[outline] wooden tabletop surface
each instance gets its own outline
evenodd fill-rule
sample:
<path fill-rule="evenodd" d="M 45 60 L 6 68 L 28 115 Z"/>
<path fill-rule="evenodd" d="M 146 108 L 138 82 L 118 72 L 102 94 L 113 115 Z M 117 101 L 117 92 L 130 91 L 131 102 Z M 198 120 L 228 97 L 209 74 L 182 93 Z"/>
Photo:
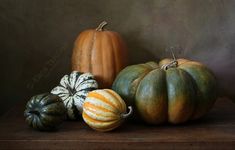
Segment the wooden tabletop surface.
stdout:
<path fill-rule="evenodd" d="M 229 100 L 224 98 L 217 99 L 217 101 L 213 109 L 203 118 L 197 121 L 175 126 L 171 125 L 152 126 L 128 122 L 124 123 L 121 127 L 112 132 L 102 133 L 97 132 L 91 129 L 82 121 L 66 121 L 57 132 L 38 132 L 28 127 L 24 120 L 23 113 L 24 108 L 23 104 L 13 108 L 0 118 L 0 149 L 166 149 L 164 148 L 176 149 L 231 149 L 235 150 L 235 104 Z"/>

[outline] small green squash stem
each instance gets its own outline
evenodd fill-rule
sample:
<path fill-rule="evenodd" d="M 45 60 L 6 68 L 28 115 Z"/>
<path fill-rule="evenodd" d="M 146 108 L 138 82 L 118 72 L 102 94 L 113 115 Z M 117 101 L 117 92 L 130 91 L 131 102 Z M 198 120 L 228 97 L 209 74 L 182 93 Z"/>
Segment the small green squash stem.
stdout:
<path fill-rule="evenodd" d="M 171 55 L 172 53 L 173 60 L 167 64 L 162 65 L 161 69 L 162 69 L 166 70 L 170 68 L 177 67 L 178 66 L 178 62 L 175 56 L 173 51 L 174 47 L 170 47 Z"/>
<path fill-rule="evenodd" d="M 105 21 L 103 21 L 103 23 L 102 21 L 96 29 L 96 31 L 103 31 L 104 25 L 105 27 L 108 23 Z"/>
<path fill-rule="evenodd" d="M 121 114 L 121 118 L 126 119 L 124 118 L 128 118 L 133 112 L 133 110 L 132 106 L 128 106 L 129 112 L 127 113 Z"/>

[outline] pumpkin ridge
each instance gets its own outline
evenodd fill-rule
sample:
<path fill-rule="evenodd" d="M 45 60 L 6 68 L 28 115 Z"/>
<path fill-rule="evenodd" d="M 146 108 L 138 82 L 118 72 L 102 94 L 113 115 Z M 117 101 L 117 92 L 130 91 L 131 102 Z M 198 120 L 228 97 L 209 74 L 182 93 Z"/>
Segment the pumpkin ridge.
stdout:
<path fill-rule="evenodd" d="M 71 100 L 71 97 L 70 96 L 68 96 L 69 99 L 67 100 L 67 102 L 64 101 L 65 102 L 65 106 L 67 107 L 69 102 L 70 103 Z M 66 108 L 66 109 L 68 109 Z"/>
<path fill-rule="evenodd" d="M 30 101 L 27 102 L 26 107 L 28 109 L 32 108 L 32 103 L 31 102 L 32 98 L 31 97 Z"/>
<path fill-rule="evenodd" d="M 61 103 L 61 101 L 50 101 L 46 103 L 42 106 L 46 106 L 54 103 Z"/>
<path fill-rule="evenodd" d="M 79 86 L 84 82 L 88 80 L 94 80 L 93 77 L 94 79 L 93 75 L 92 75 L 88 73 L 83 73 L 85 74 L 80 74 L 82 75 L 78 76 L 78 80 L 77 78 L 74 88 L 77 89 L 78 87 Z"/>
<path fill-rule="evenodd" d="M 106 108 L 106 106 L 98 105 L 100 104 L 95 104 L 88 102 L 86 102 L 85 104 L 84 102 L 86 109 L 87 107 L 93 109 L 93 110 L 97 110 L 104 113 L 109 113 L 113 115 L 114 116 L 115 116 L 120 113 L 116 111 L 116 108 L 115 111 L 113 107 L 109 108 Z M 98 99 L 94 99 L 95 101 Z"/>
<path fill-rule="evenodd" d="M 89 55 L 90 63 L 88 63 L 89 65 L 89 72 L 93 72 L 93 68 L 91 64 L 93 63 L 91 63 L 92 61 L 92 56 L 94 49 L 94 44 L 96 40 L 96 34 L 97 34 L 95 30 L 93 33 L 93 36 L 91 40 L 90 48 L 88 49 L 89 53 Z"/>
<path fill-rule="evenodd" d="M 30 124 L 32 126 L 36 128 L 37 128 L 36 123 L 36 117 L 34 116 L 33 115 L 32 120 Z"/>
<path fill-rule="evenodd" d="M 122 111 L 126 111 L 125 105 L 122 104 L 122 100 L 123 101 L 121 97 L 120 96 L 116 94 L 112 91 L 108 89 L 103 89 L 111 95 L 118 100 L 119 107 L 123 108 L 122 109 Z"/>
<path fill-rule="evenodd" d="M 112 117 L 114 118 L 110 118 L 106 120 L 99 119 L 99 121 L 104 122 L 110 121 L 114 121 L 119 119 L 117 116 L 113 117 L 115 115 L 111 116 L 106 116 L 101 114 L 103 113 L 97 114 L 97 113 L 94 109 L 88 108 L 87 108 L 83 110 L 87 115 L 88 113 L 88 112 L 93 114 L 97 116 L 98 117 L 104 117 L 102 118 L 108 117 Z M 94 118 L 93 118 L 89 113 L 90 118 L 96 119 Z"/>
<path fill-rule="evenodd" d="M 100 106 L 92 104 L 93 103 L 87 102 L 83 104 L 85 105 L 83 106 L 88 105 L 90 106 L 88 107 L 91 107 L 95 109 L 99 109 L 106 112 L 110 112 L 114 113 L 114 112 L 110 110 Z"/>
<path fill-rule="evenodd" d="M 91 117 L 88 115 L 87 114 L 85 111 L 82 115 L 83 115 L 84 120 L 89 120 L 89 121 L 94 123 L 94 122 L 99 124 L 100 122 L 100 124 L 104 123 L 107 124 L 112 125 L 112 124 L 117 122 L 117 120 L 111 121 L 104 121 L 97 119 L 95 119 Z M 102 128 L 102 127 L 101 126 L 101 128 Z"/>
<path fill-rule="evenodd" d="M 114 79 L 117 74 L 118 70 L 117 71 L 117 66 L 116 66 L 118 63 L 117 59 L 118 60 L 115 53 L 116 52 L 113 40 L 112 36 L 110 32 L 106 32 L 108 36 L 111 41 L 110 43 L 111 43 L 112 48 L 111 53 L 112 51 L 112 58 L 114 58 L 113 62 L 114 66 L 113 64 L 113 70 L 115 71 L 113 75 L 112 80 L 114 80 Z"/>
<path fill-rule="evenodd" d="M 63 99 L 62 98 L 63 103 L 69 98 L 72 96 L 68 96 L 67 98 Z"/>
<path fill-rule="evenodd" d="M 64 75 L 61 79 L 59 83 L 59 86 L 60 84 L 63 88 L 68 89 L 66 87 L 69 85 L 65 82 L 69 82 L 68 81 L 69 76 L 68 75 Z"/>
<path fill-rule="evenodd" d="M 65 113 L 58 110 L 54 111 L 56 110 L 53 110 L 53 107 L 56 107 L 56 105 L 59 105 L 55 103 L 47 106 L 44 106 L 40 112 L 53 116 L 55 116 L 60 115 Z M 52 109 L 48 111 L 47 109 Z M 62 102 L 61 105 L 64 105 Z M 61 109 L 61 106 L 60 107 Z"/>
<path fill-rule="evenodd" d="M 201 117 L 202 116 L 209 111 L 211 107 L 212 107 L 216 99 L 216 94 L 210 93 L 215 90 L 216 90 L 216 80 L 214 75 L 213 74 L 210 69 L 209 69 L 204 65 L 200 63 L 192 61 L 189 62 L 189 63 L 184 66 L 182 64 L 181 69 L 183 70 L 189 74 L 192 78 L 195 84 L 196 92 L 197 90 L 196 97 L 197 97 L 195 107 L 196 108 L 193 114 L 191 119 L 194 120 Z M 197 73 L 200 72 L 200 74 Z M 211 89 L 212 87 L 212 91 Z"/>
<path fill-rule="evenodd" d="M 67 93 L 59 93 L 59 94 L 57 94 L 63 100 L 65 98 L 66 99 L 67 97 L 66 96 L 68 96 L 68 94 Z M 66 97 L 66 98 L 65 97 Z"/>
<path fill-rule="evenodd" d="M 89 79 L 84 81 L 80 84 L 78 85 L 81 86 L 85 84 L 95 84 L 96 82 L 96 81 L 92 79 Z M 84 89 L 81 89 L 77 91 L 82 91 Z"/>
<path fill-rule="evenodd" d="M 41 94 L 43 95 L 39 95 L 33 98 L 35 99 L 35 100 L 39 98 L 41 100 L 48 96 L 47 94 Z"/>
<path fill-rule="evenodd" d="M 94 79 L 91 77 L 86 78 L 88 79 L 84 79 L 81 81 L 80 82 L 77 86 L 75 87 L 78 88 L 76 87 L 82 85 L 85 81 L 92 80 Z"/>
<path fill-rule="evenodd" d="M 64 88 L 62 89 L 67 90 L 68 89 L 60 84 L 59 85 L 52 89 L 53 90 L 60 88 Z M 68 92 L 66 91 L 66 93 L 61 92 L 59 93 L 65 94 Z M 56 95 L 58 94 L 53 94 Z"/>
<path fill-rule="evenodd" d="M 80 97 L 80 98 L 85 100 L 86 96 L 75 94 L 76 96 Z"/>
<path fill-rule="evenodd" d="M 32 119 L 33 121 L 33 116 L 28 114 L 26 114 L 25 117 L 26 117 L 26 121 L 28 121 L 31 125 Z"/>
<path fill-rule="evenodd" d="M 105 74 L 104 73 L 104 67 L 103 66 L 104 62 L 103 58 L 104 58 L 103 54 L 103 50 L 101 49 L 103 49 L 102 40 L 100 40 L 99 47 L 100 45 L 100 51 L 101 55 L 100 53 L 101 59 L 100 57 L 101 61 L 101 67 L 102 65 L 101 70 L 101 75 Z M 102 81 L 100 82 L 105 82 L 103 81 L 104 79 L 104 78 L 102 75 L 100 80 Z M 102 39 L 102 35 L 101 33 L 100 38 Z M 104 83 L 101 84 L 106 85 Z M 99 81 L 98 82 L 99 84 Z"/>
<path fill-rule="evenodd" d="M 38 117 L 41 119 L 41 123 L 46 126 L 47 126 L 47 122 L 56 123 L 61 120 L 61 117 L 60 116 L 56 116 L 48 115 L 44 113 L 40 113 L 42 114 Z M 52 119 L 53 118 L 55 119 Z"/>
<path fill-rule="evenodd" d="M 177 58 L 178 64 L 177 68 L 178 67 L 182 65 L 187 64 L 189 63 L 187 62 L 191 62 L 191 60 L 179 58 L 178 60 Z M 183 61 L 185 62 L 182 62 Z"/>
<path fill-rule="evenodd" d="M 182 68 L 178 68 L 179 69 L 183 71 L 189 75 L 194 86 L 193 87 L 196 92 L 195 92 L 194 105 L 194 109 L 190 117 L 191 119 L 193 115 L 194 116 L 195 113 L 198 106 L 198 99 L 197 101 L 198 97 L 198 93 L 197 92 L 200 91 L 201 93 L 201 91 L 198 86 L 195 79 L 194 78 L 186 69 Z M 180 65 L 183 65 L 188 63 L 189 62 L 191 61 L 187 61 L 183 63 L 178 66 L 180 67 Z"/>
<path fill-rule="evenodd" d="M 195 90 L 194 83 L 190 74 L 189 74 L 185 71 L 179 68 L 170 68 L 172 69 L 168 69 L 166 76 L 167 82 L 167 90 L 168 96 L 167 94 L 168 100 L 168 121 L 173 124 L 178 123 L 182 123 L 190 119 L 193 114 L 195 110 L 195 106 L 196 96 Z M 173 87 L 174 91 L 170 91 L 173 90 L 168 86 L 170 85 Z M 182 81 L 182 85 L 179 85 L 179 81 Z M 186 111 L 186 114 L 182 114 L 183 111 Z M 175 116 L 175 111 L 179 113 Z M 171 93 L 171 99 L 168 98 Z M 174 75 L 174 79 L 173 78 Z"/>
<path fill-rule="evenodd" d="M 144 76 L 148 74 L 152 69 L 151 70 L 149 66 L 142 64 L 138 64 L 140 65 L 134 65 L 128 66 L 119 73 L 114 81 L 113 86 L 112 84 L 112 89 L 118 93 L 125 101 L 129 105 L 133 105 L 134 107 L 134 100 L 136 96 L 136 91 L 140 82 Z M 130 76 L 128 75 L 130 71 L 131 72 L 131 79 Z M 124 86 L 122 88 L 118 87 L 120 86 Z M 128 80 L 127 82 L 124 80 Z M 134 69 L 135 71 L 131 70 Z"/>
<path fill-rule="evenodd" d="M 46 94 L 44 95 L 40 98 L 39 104 L 44 98 L 45 98 L 49 95 Z M 39 98 L 39 96 L 33 98 L 35 99 L 34 102 L 34 103 L 37 101 L 35 100 Z M 44 103 L 44 105 L 45 105 L 45 104 Z"/>
<path fill-rule="evenodd" d="M 110 127 L 103 129 L 105 128 L 99 127 L 101 128 L 97 127 L 94 127 L 92 128 L 98 131 L 104 132 L 112 130 L 118 127 L 122 122 L 122 120 L 119 121 L 115 122 L 115 125 L 111 124 L 113 125 L 110 125 Z"/>
<path fill-rule="evenodd" d="M 150 68 L 147 72 L 146 70 L 146 73 L 143 73 L 143 74 L 140 78 L 136 78 L 135 81 L 134 79 L 132 83 L 136 81 L 138 79 L 139 79 L 139 80 L 136 86 L 137 86 L 134 93 L 135 93 L 134 97 L 136 98 L 137 90 L 139 87 L 140 83 L 147 75 L 148 74 L 152 71 L 156 70 L 155 69 L 151 70 Z"/>
<path fill-rule="evenodd" d="M 87 92 L 92 91 L 98 89 L 94 87 L 88 87 L 90 88 L 83 89 L 78 91 L 79 92 L 83 92 L 81 91 Z"/>
<path fill-rule="evenodd" d="M 86 35 L 86 33 L 85 36 L 82 34 L 81 36 L 81 40 L 82 38 L 80 45 L 78 42 L 79 45 L 76 47 L 78 48 L 74 47 L 75 48 L 77 49 L 72 51 L 74 52 L 78 52 L 78 54 L 79 58 L 77 59 L 76 59 L 75 63 L 76 61 L 75 65 L 76 63 L 75 67 L 77 65 L 79 66 L 75 69 L 78 70 L 79 69 L 80 71 L 81 67 L 81 61 L 80 60 L 83 56 L 83 49 L 80 50 L 80 46 L 85 44 L 84 43 L 84 42 L 86 38 L 85 39 Z M 83 31 L 85 32 L 81 32 L 84 33 L 88 32 L 87 31 Z M 77 61 L 78 59 L 78 63 Z"/>
<path fill-rule="evenodd" d="M 116 108 L 116 107 L 113 103 L 108 100 L 107 99 L 107 98 L 99 93 L 95 92 L 90 92 L 92 93 L 89 93 L 88 97 L 93 97 L 106 103 L 110 105 L 114 108 Z"/>
<path fill-rule="evenodd" d="M 141 111 L 141 112 L 145 112 L 146 116 L 141 113 L 138 115 L 144 120 L 149 120 L 145 122 L 154 124 L 158 124 L 164 122 L 166 119 L 168 114 L 167 114 L 161 118 L 160 119 L 159 115 L 157 120 L 152 117 L 154 115 L 164 114 L 168 112 L 168 98 L 166 93 L 167 89 L 166 85 L 164 86 L 162 85 L 166 84 L 166 72 L 163 70 L 159 68 L 157 68 L 150 71 L 143 77 L 138 86 L 135 97 L 136 101 L 135 104 L 137 109 L 138 109 L 145 105 L 148 107 L 143 107 Z M 161 90 L 154 87 L 155 89 L 152 88 L 152 91 L 156 91 L 153 93 L 151 92 L 144 96 L 149 98 L 144 102 L 142 101 L 144 93 L 140 94 L 142 90 L 146 88 L 143 83 L 148 83 L 154 74 L 159 73 L 163 74 L 158 76 L 162 78 L 157 78 L 158 80 L 151 81 L 151 83 L 155 83 L 156 81 L 162 83 L 157 83 L 161 85 Z M 161 111 L 155 111 L 149 106 L 148 108 L 149 103 L 153 104 L 159 107 L 164 107 Z M 154 99 L 152 99 L 149 97 L 148 97 L 150 93 L 155 95 Z M 159 95 L 161 94 L 166 94 L 162 96 Z M 165 81 L 161 80 L 164 78 Z M 165 109 L 164 105 L 167 108 Z M 156 92 L 158 93 L 156 96 Z M 165 87 L 164 89 L 162 88 Z M 146 115 L 148 114 L 149 116 Z"/>
<path fill-rule="evenodd" d="M 105 63 L 107 59 L 107 58 L 106 54 L 110 52 L 105 52 L 107 51 L 107 47 L 109 47 L 106 45 L 110 45 L 110 40 L 108 34 L 104 33 L 100 35 L 102 39 L 101 42 L 101 46 L 102 56 L 101 61 L 102 59 L 102 67 L 103 65 L 102 69 L 103 67 L 102 72 L 102 79 L 103 87 L 107 87 L 107 85 L 109 85 L 110 78 L 112 71 L 113 70 L 107 70 L 110 69 L 108 65 L 112 62 L 106 63 Z M 109 49 L 108 49 L 109 51 L 111 50 Z M 113 61 L 112 59 L 111 61 Z"/>
<path fill-rule="evenodd" d="M 79 78 L 82 74 L 81 74 L 78 72 L 77 72 L 75 77 L 74 86 L 73 88 L 76 89 L 76 87 L 75 87 L 77 82 Z"/>
<path fill-rule="evenodd" d="M 154 70 L 156 69 L 160 69 L 159 65 L 155 62 L 154 61 L 150 61 L 146 63 L 143 64 L 149 67 Z"/>
<path fill-rule="evenodd" d="M 95 106 L 94 108 L 92 104 L 92 106 L 88 104 L 88 105 L 92 107 L 87 107 L 83 108 L 83 111 L 87 112 L 88 111 L 92 112 L 93 113 L 97 113 L 97 117 L 98 116 L 108 117 L 112 117 L 117 116 L 117 115 L 110 111 L 111 112 L 105 113 L 106 114 L 110 113 L 108 114 L 110 115 L 102 115 L 103 111 L 103 110 L 95 108 Z M 114 119 L 113 120 L 117 119 L 117 117 Z M 99 111 L 99 115 L 97 112 Z"/>
<path fill-rule="evenodd" d="M 41 128 L 43 126 L 42 122 L 41 122 L 39 117 L 36 117 L 35 120 L 36 120 L 36 124 L 37 128 Z"/>

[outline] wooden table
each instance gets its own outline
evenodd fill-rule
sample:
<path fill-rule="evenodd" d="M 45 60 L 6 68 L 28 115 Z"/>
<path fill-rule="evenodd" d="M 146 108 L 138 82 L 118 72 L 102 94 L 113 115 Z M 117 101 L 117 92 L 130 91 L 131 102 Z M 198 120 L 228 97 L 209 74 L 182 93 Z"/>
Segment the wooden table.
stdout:
<path fill-rule="evenodd" d="M 18 107 L 12 109 L 0 118 L 0 149 L 43 149 L 47 148 L 52 149 L 162 149 L 166 148 L 177 149 L 199 149 L 197 148 L 206 149 L 231 149 L 235 150 L 235 104 L 227 99 L 218 99 L 218 100 L 215 106 L 205 117 L 198 121 L 176 126 L 171 125 L 151 126 L 142 124 L 126 123 L 116 130 L 112 132 L 105 133 L 101 133 L 94 131 L 91 129 L 81 121 L 66 121 L 57 132 L 40 132 L 30 129 L 24 121 L 23 115 L 24 105 L 18 105 Z"/>

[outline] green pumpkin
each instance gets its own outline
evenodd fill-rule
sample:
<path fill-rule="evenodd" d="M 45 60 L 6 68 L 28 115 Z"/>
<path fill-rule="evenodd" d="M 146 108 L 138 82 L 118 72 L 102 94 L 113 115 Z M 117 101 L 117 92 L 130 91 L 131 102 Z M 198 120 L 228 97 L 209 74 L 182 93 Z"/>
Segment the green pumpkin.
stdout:
<path fill-rule="evenodd" d="M 197 119 L 203 116 L 213 105 L 216 99 L 216 79 L 210 70 L 205 66 L 199 62 L 182 59 L 173 60 L 171 59 L 164 59 L 158 63 L 152 62 L 129 66 L 122 70 L 116 78 L 113 84 L 112 89 L 118 93 L 129 105 L 133 105 L 137 114 L 146 122 L 152 124 L 158 124 L 168 122 L 175 124 L 182 123 L 193 119 Z"/>
<path fill-rule="evenodd" d="M 31 98 L 28 102 L 26 106 L 26 110 L 25 110 L 24 114 L 26 118 L 26 122 L 32 127 L 35 129 L 42 130 L 52 130 L 56 129 L 57 126 L 60 125 L 65 118 L 66 116 L 66 108 L 65 108 L 63 103 L 60 98 L 56 95 L 54 95 L 49 93 L 45 93 L 43 94 L 37 95 Z"/>

